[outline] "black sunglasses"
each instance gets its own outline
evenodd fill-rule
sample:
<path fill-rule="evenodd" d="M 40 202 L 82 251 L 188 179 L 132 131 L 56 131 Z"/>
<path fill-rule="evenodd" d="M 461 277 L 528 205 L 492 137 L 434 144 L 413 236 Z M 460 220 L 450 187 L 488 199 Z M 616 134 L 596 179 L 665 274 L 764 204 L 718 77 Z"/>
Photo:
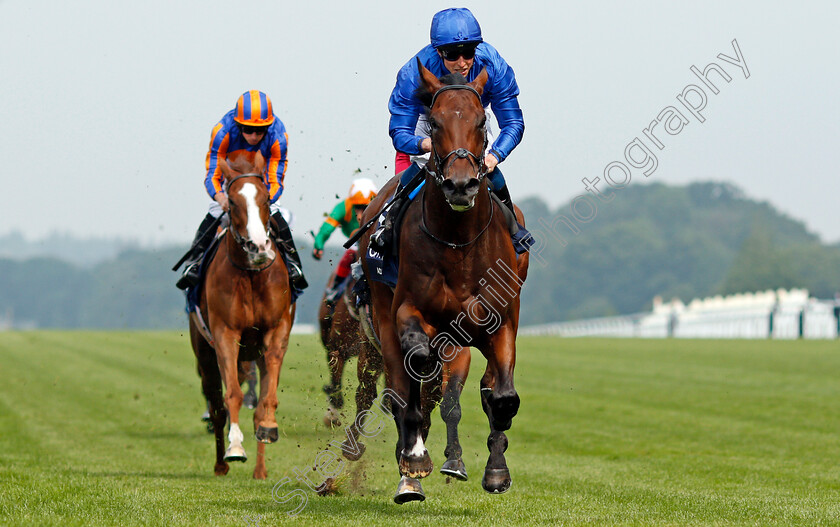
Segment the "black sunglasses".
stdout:
<path fill-rule="evenodd" d="M 260 127 L 240 125 L 240 129 L 243 134 L 262 134 L 267 131 L 267 127 Z"/>
<path fill-rule="evenodd" d="M 444 59 L 448 61 L 456 61 L 460 56 L 467 60 L 472 59 L 475 54 L 476 46 L 468 45 L 456 45 L 458 46 L 446 47 L 442 47 L 438 49 Z"/>

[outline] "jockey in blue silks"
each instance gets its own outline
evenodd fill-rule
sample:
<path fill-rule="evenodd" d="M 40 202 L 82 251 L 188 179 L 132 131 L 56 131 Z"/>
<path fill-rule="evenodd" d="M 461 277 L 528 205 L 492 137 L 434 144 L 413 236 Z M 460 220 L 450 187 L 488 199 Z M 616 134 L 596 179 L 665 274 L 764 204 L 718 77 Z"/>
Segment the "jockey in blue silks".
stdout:
<path fill-rule="evenodd" d="M 497 136 L 491 139 L 483 160 L 493 192 L 512 210 L 513 206 L 505 180 L 497 165 L 506 159 L 521 140 L 524 132 L 524 120 L 518 101 L 519 90 L 513 70 L 493 46 L 483 41 L 479 23 L 467 8 L 452 8 L 435 13 L 430 30 L 431 43 L 422 49 L 400 69 L 388 106 L 391 114 L 389 132 L 396 151 L 396 173 L 402 172 L 400 187 L 407 185 L 422 168 L 431 150 L 431 139 L 425 117 L 425 109 L 416 95 L 420 81 L 417 59 L 437 77 L 459 72 L 471 83 L 485 67 L 489 76 L 480 100 L 484 107 L 490 106 L 500 129 Z M 394 213 L 401 207 L 393 203 L 381 226 L 370 238 L 375 247 L 384 248 L 390 241 Z"/>

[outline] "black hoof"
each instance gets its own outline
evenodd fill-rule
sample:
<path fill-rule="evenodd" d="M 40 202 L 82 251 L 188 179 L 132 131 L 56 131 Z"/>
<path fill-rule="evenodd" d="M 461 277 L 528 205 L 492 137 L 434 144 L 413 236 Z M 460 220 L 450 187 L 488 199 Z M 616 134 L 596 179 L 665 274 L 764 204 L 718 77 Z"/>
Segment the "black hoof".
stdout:
<path fill-rule="evenodd" d="M 398 490 L 394 497 L 395 504 L 403 504 L 412 501 L 425 501 L 425 496 L 419 480 L 403 476 L 398 486 Z"/>
<path fill-rule="evenodd" d="M 486 468 L 482 481 L 482 488 L 489 493 L 498 494 L 506 492 L 511 486 L 511 479 L 509 471 L 507 468 L 501 469 L 494 469 Z"/>
<path fill-rule="evenodd" d="M 279 437 L 279 429 L 276 427 L 271 428 L 267 428 L 259 425 L 255 434 L 257 440 L 263 443 L 273 443 L 277 441 Z"/>
<path fill-rule="evenodd" d="M 456 459 L 454 460 L 448 460 L 441 466 L 440 472 L 445 475 L 450 476 L 462 481 L 467 481 L 468 478 L 464 463 L 461 459 Z"/>

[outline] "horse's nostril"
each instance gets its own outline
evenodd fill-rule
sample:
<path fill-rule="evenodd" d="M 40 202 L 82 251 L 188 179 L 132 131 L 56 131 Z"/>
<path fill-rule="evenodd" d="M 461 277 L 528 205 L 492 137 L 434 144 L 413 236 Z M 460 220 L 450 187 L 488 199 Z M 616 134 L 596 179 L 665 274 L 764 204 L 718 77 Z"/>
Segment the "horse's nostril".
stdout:
<path fill-rule="evenodd" d="M 451 193 L 455 191 L 455 185 L 453 181 L 446 179 L 448 180 L 444 180 L 441 184 L 441 189 L 442 189 L 444 193 Z"/>
<path fill-rule="evenodd" d="M 465 189 L 468 194 L 472 194 L 478 191 L 480 184 L 479 180 L 476 178 L 471 178 L 465 186 Z"/>

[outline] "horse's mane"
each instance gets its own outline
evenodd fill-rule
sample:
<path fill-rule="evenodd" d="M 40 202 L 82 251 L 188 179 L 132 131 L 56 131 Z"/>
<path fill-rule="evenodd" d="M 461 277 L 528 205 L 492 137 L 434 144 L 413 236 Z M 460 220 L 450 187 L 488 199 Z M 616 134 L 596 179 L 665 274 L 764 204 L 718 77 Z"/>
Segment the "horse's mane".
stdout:
<path fill-rule="evenodd" d="M 450 73 L 439 78 L 439 81 L 446 85 L 467 85 L 467 79 L 462 75 L 458 73 Z M 434 94 L 429 92 L 422 84 L 415 93 L 415 95 L 420 101 L 426 109 L 428 113 Z"/>

